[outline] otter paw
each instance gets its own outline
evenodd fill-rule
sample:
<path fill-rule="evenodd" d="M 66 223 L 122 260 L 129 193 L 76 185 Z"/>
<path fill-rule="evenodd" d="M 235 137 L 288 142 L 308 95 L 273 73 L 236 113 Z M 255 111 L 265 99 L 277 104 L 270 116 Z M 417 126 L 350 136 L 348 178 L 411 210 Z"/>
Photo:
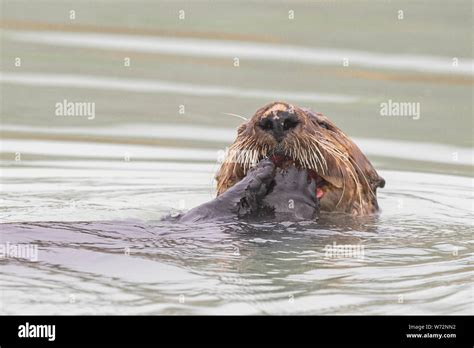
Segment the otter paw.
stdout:
<path fill-rule="evenodd" d="M 275 165 L 270 159 L 264 159 L 255 167 L 250 170 L 244 180 L 245 184 L 244 195 L 240 200 L 238 205 L 238 216 L 241 217 L 251 215 L 256 213 L 262 208 L 262 200 L 267 194 L 272 185 L 275 173 Z"/>

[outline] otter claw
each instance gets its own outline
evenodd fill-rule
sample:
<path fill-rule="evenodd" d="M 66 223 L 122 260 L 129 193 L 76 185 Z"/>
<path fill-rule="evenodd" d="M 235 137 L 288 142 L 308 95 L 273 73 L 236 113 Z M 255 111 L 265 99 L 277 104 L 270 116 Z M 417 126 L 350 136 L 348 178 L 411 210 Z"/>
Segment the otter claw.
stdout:
<path fill-rule="evenodd" d="M 237 213 L 239 217 L 249 215 L 257 212 L 261 205 L 262 200 L 267 194 L 273 180 L 275 171 L 275 165 L 268 159 L 264 159 L 248 173 L 246 179 L 243 180 L 249 182 L 245 189 L 244 196 L 239 200 Z"/>

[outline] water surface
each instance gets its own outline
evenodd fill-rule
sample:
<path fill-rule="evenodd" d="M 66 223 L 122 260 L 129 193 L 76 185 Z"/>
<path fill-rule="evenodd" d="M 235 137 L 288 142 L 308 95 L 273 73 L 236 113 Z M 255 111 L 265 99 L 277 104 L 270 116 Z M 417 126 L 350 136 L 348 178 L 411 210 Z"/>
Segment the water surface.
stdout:
<path fill-rule="evenodd" d="M 21 1 L 2 1 L 1 32 L 1 129 L 0 165 L 1 175 L 1 246 L 31 246 L 38 254 L 24 258 L 9 254 L 0 260 L 0 309 L 2 314 L 473 314 L 472 221 L 473 202 L 472 99 L 472 5 L 468 0 L 452 4 L 416 1 L 391 3 L 319 2 L 271 3 L 247 1 L 238 6 L 229 2 L 121 2 L 112 8 L 109 2 L 38 1 L 27 5 Z M 379 193 L 380 215 L 363 219 L 323 213 L 319 222 L 231 222 L 186 225 L 160 221 L 166 214 L 191 208 L 215 197 L 214 175 L 219 166 L 219 158 L 233 140 L 241 120 L 228 114 L 251 116 L 256 109 L 277 98 L 325 113 L 356 141 L 388 183 Z M 389 100 L 421 103 L 421 117 L 385 117 L 380 115 L 380 104 Z M 95 102 L 95 118 L 56 116 L 55 105 L 64 101 Z M 179 9 L 186 9 L 186 21 L 177 19 Z M 405 10 L 405 20 L 396 18 L 399 9 Z M 342 247 L 351 251 L 341 254 L 330 252 Z M 288 20 L 288 10 L 295 10 L 295 20 Z M 69 19 L 70 9 L 76 10 L 77 18 Z"/>

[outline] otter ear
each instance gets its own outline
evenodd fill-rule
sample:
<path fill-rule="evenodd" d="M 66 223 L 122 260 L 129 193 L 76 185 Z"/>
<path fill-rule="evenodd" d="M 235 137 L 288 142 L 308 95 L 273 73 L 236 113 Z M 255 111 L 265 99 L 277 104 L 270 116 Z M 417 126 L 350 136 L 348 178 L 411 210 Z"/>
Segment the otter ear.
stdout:
<path fill-rule="evenodd" d="M 376 190 L 378 188 L 383 188 L 385 185 L 385 180 L 381 177 L 376 174 L 376 176 L 370 179 L 372 190 Z"/>
<path fill-rule="evenodd" d="M 378 178 L 377 187 L 384 188 L 385 184 L 385 179 L 379 176 Z"/>

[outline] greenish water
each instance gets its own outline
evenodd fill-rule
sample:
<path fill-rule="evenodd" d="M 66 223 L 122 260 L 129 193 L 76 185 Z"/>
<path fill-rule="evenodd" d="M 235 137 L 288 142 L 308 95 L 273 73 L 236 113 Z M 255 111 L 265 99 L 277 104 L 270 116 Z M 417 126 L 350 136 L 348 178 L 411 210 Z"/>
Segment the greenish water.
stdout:
<path fill-rule="evenodd" d="M 433 1 L 242 2 L 86 1 L 1 1 L 1 115 L 1 245 L 29 245 L 37 247 L 37 261 L 8 257 L 1 259 L 1 313 L 10 314 L 370 314 L 472 314 L 472 218 L 473 110 L 472 1 L 441 2 Z M 241 119 L 226 114 L 230 113 L 250 117 L 256 109 L 273 100 L 283 100 L 324 113 L 358 143 L 388 184 L 380 193 L 381 215 L 365 220 L 324 216 L 319 223 L 175 225 L 158 221 L 173 210 L 188 209 L 212 198 L 219 154 L 232 142 Z M 56 116 L 56 104 L 64 101 L 94 103 L 95 116 Z M 419 105 L 419 115 L 381 116 L 381 104 L 391 101 Z M 326 252 L 333 245 L 363 246 L 363 254 L 335 258 Z"/>

